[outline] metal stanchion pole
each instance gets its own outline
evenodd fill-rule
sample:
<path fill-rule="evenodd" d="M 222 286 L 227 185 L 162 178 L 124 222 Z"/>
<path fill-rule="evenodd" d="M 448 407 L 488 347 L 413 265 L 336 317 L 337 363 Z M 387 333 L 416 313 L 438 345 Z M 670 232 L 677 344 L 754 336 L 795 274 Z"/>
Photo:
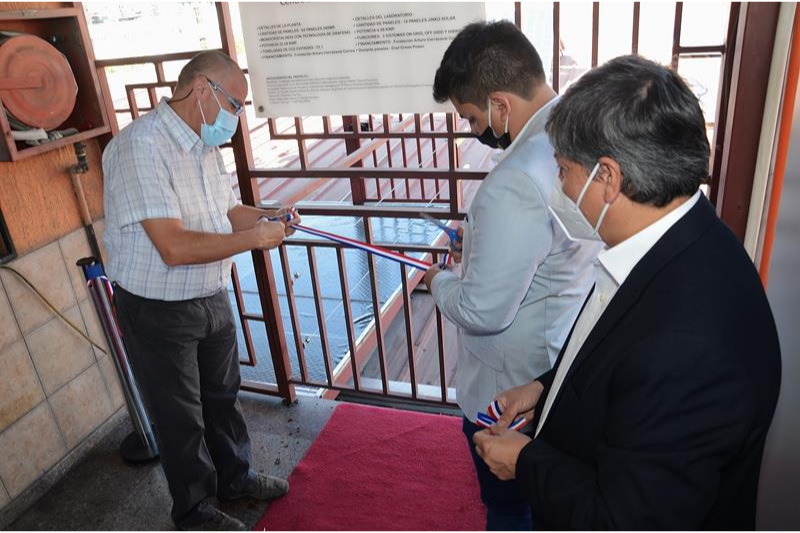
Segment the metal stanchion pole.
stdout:
<path fill-rule="evenodd" d="M 113 289 L 108 279 L 104 276 L 100 262 L 95 257 L 87 257 L 79 260 L 76 265 L 81 267 L 110 351 L 110 356 L 114 363 L 135 431 L 124 439 L 120 447 L 120 451 L 124 459 L 131 462 L 146 462 L 157 458 L 159 454 L 158 448 L 150 421 L 138 390 L 133 372 L 128 359 L 126 350 L 115 319 L 112 304 Z"/>

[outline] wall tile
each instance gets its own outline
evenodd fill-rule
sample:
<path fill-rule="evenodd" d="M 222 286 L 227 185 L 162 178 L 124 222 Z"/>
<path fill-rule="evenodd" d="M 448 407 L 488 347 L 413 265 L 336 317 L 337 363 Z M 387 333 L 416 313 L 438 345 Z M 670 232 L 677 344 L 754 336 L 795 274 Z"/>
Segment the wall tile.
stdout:
<path fill-rule="evenodd" d="M 57 241 L 14 261 L 9 264 L 24 275 L 58 310 L 63 311 L 75 305 L 77 301 Z M 54 316 L 52 311 L 14 274 L 0 269 L 0 276 L 22 333 L 27 334 L 42 325 Z"/>
<path fill-rule="evenodd" d="M 108 256 L 105 248 L 103 239 L 104 235 L 105 225 L 105 218 L 93 221 L 94 230 L 96 235 L 103 260 L 104 263 L 107 262 Z"/>
<path fill-rule="evenodd" d="M 26 346 L 24 342 L 21 340 L 0 351 L 0 431 L 4 430 L 31 410 L 45 399 L 44 394 Z"/>
<path fill-rule="evenodd" d="M 0 434 L 0 450 L 2 450 L 2 459 L 0 463 L 0 477 L 11 498 L 18 496 L 50 468 L 66 455 L 66 449 L 48 403 L 43 402 L 27 415 Z"/>
<path fill-rule="evenodd" d="M 4 289 L 0 285 L 0 351 L 22 337 L 14 315 Z"/>
<path fill-rule="evenodd" d="M 86 437 L 103 423 L 114 412 L 101 374 L 98 365 L 93 365 L 49 398 L 49 402 L 58 425 L 69 450 L 73 449 Z"/>
<path fill-rule="evenodd" d="M 25 337 L 35 366 L 46 395 L 50 396 L 61 387 L 70 381 L 96 362 L 93 352 L 89 343 L 59 319 L 55 318 Z M 78 305 L 63 313 L 69 321 L 85 332 L 85 329 Z"/>
<path fill-rule="evenodd" d="M 59 239 L 59 244 L 64 260 L 66 268 L 73 286 L 75 293 L 79 301 L 85 299 L 89 296 L 82 269 L 75 264 L 78 259 L 92 255 L 85 230 L 81 228 Z"/>
<path fill-rule="evenodd" d="M 7 492 L 3 486 L 2 487 L 2 483 L 0 483 L 0 510 L 1 510 L 9 503 L 10 499 Z"/>
<path fill-rule="evenodd" d="M 102 376 L 107 386 L 113 410 L 115 411 L 125 404 L 125 400 L 115 366 L 110 356 L 103 356 L 98 362 Z"/>

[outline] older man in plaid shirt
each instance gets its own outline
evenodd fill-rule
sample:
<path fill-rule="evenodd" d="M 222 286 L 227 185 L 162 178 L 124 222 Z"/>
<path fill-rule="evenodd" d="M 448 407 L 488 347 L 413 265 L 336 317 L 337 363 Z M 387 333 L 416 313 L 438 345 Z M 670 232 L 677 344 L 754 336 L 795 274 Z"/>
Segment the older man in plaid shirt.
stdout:
<path fill-rule="evenodd" d="M 234 197 L 218 146 L 228 141 L 236 130 L 247 92 L 247 82 L 239 66 L 229 57 L 218 52 L 204 52 L 194 57 L 181 71 L 173 99 L 160 101 L 156 109 L 126 127 L 111 142 L 103 155 L 105 211 L 109 277 L 116 283 L 115 305 L 132 364 L 147 399 L 156 427 L 162 462 L 173 500 L 172 517 L 178 529 L 227 530 L 246 529 L 243 523 L 212 506 L 207 499 L 216 496 L 221 500 L 243 497 L 270 499 L 284 495 L 288 489 L 287 481 L 252 471 L 250 442 L 237 397 L 240 384 L 235 323 L 227 293 L 233 255 L 250 250 L 275 248 L 292 230 L 291 225 L 267 220 L 281 213 L 241 205 Z"/>

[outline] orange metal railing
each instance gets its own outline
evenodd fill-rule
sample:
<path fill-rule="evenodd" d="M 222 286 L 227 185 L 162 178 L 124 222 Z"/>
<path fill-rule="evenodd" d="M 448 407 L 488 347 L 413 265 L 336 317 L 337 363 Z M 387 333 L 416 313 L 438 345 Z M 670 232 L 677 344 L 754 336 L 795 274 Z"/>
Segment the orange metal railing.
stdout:
<path fill-rule="evenodd" d="M 414 312 L 415 290 L 423 274 L 401 267 L 396 290 L 391 298 L 381 298 L 375 258 L 369 257 L 365 274 L 370 284 L 371 310 L 370 323 L 357 338 L 348 277 L 348 260 L 340 244 L 315 239 L 295 238 L 285 242 L 274 257 L 265 251 L 251 253 L 260 309 L 252 310 L 242 290 L 238 268 L 234 268 L 231 281 L 246 354 L 241 364 L 251 367 L 262 365 L 267 354 L 274 373 L 274 382 L 244 379 L 242 388 L 283 397 L 288 403 L 294 400 L 297 386 L 321 387 L 331 394 L 346 391 L 448 405 L 453 404 L 452 392 L 448 387 L 452 364 L 448 333 L 452 328 L 432 305 Z M 272 201 L 299 204 L 303 216 L 351 217 L 363 224 L 366 241 L 374 244 L 373 222 L 382 218 L 416 219 L 421 211 L 446 220 L 461 220 L 469 199 L 489 167 L 489 152 L 471 138 L 467 126 L 452 114 L 331 116 L 256 119 L 250 101 L 238 132 L 222 152 L 236 176 L 234 187 L 247 205 L 267 205 Z M 165 64 L 188 61 L 196 52 L 95 61 L 110 116 L 135 118 L 155 107 L 159 90 L 170 94 L 176 83 L 165 76 Z M 325 378 L 313 377 L 309 371 L 290 255 L 298 250 L 308 264 Z M 327 328 L 318 257 L 322 253 L 334 253 L 344 319 L 347 355 L 337 366 Z M 106 69 L 136 64 L 152 66 L 151 78 L 124 86 L 125 98 L 112 103 Z M 710 54 L 729 62 L 725 46 L 691 47 L 681 46 L 682 3 L 676 3 L 673 42 L 674 66 L 682 55 Z M 433 244 L 376 243 L 404 253 L 423 253 L 435 261 L 446 249 L 443 235 Z M 223 51 L 236 58 L 231 19 L 227 4 L 216 4 Z M 553 3 L 553 87 L 560 88 L 560 6 Z M 592 66 L 597 62 L 600 7 L 595 1 L 592 13 Z M 251 323 L 263 323 L 269 354 L 259 353 Z M 633 2 L 631 51 L 638 48 L 640 2 Z M 386 344 L 388 330 L 403 342 Z M 521 3 L 516 3 L 515 20 L 521 25 Z M 721 83 L 724 88 L 729 69 L 724 69 Z M 739 5 L 734 4 L 731 12 L 733 21 Z M 119 131 L 113 119 L 112 133 Z M 414 323 L 421 312 L 424 320 Z M 717 111 L 727 102 L 722 98 Z M 145 105 L 138 104 L 144 93 Z M 365 374 L 374 366 L 373 376 Z"/>

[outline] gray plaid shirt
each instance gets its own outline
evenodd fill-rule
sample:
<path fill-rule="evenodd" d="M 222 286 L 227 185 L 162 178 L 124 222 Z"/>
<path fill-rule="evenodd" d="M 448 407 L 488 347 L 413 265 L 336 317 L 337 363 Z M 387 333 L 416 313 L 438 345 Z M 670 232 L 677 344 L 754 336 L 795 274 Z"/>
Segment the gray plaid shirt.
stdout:
<path fill-rule="evenodd" d="M 104 241 L 108 257 L 107 270 L 110 279 L 119 283 L 125 290 L 145 298 L 173 301 L 209 296 L 226 287 L 230 279 L 231 259 L 199 265 L 167 266 L 144 230 L 141 221 L 156 218 L 172 218 L 181 220 L 185 229 L 209 233 L 232 233 L 232 228 L 226 214 L 237 204 L 219 149 L 207 147 L 193 130 L 162 99 L 154 111 L 136 120 L 122 131 L 110 142 L 103 155 L 105 227 Z"/>

